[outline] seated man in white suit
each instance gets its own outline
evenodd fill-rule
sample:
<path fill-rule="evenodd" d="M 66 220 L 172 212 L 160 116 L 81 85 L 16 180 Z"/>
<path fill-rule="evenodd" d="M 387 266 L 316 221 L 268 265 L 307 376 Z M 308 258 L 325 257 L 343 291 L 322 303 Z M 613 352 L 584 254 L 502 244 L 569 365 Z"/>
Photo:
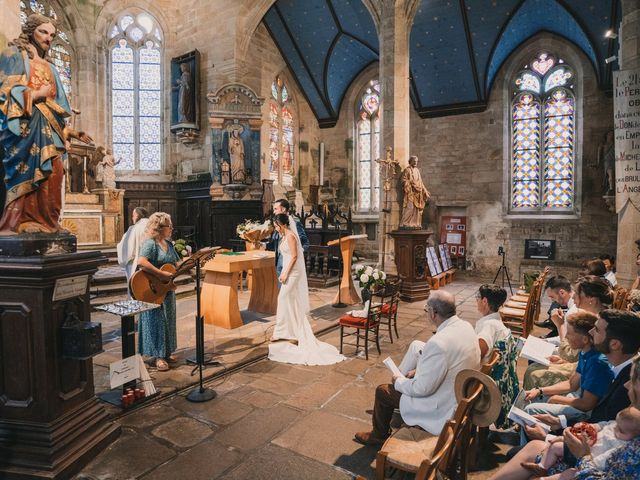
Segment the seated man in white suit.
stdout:
<path fill-rule="evenodd" d="M 478 369 L 480 365 L 480 351 L 477 337 L 471 324 L 456 316 L 455 299 L 452 294 L 442 291 L 432 291 L 425 307 L 427 318 L 436 325 L 437 331 L 426 343 L 418 340 L 412 342 L 399 367 L 404 376 L 400 377 L 393 377 L 393 384 L 379 385 L 376 390 L 372 421 L 374 430 L 367 432 L 357 432 L 354 441 L 367 445 L 381 445 L 390 434 L 390 423 L 394 409 L 399 407 L 401 415 L 405 423 L 411 426 L 419 426 L 433 435 L 439 435 L 445 423 L 452 415 L 456 407 L 454 385 L 457 374 L 464 369 Z"/>

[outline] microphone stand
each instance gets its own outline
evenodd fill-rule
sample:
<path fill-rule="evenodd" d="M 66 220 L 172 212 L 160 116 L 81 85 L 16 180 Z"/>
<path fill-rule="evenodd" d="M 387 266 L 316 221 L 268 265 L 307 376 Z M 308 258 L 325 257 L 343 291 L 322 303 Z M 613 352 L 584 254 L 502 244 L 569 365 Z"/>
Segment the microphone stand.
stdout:
<path fill-rule="evenodd" d="M 338 230 L 338 242 L 340 253 L 339 257 L 340 261 L 339 260 L 340 275 L 339 284 L 338 299 L 337 303 L 332 304 L 332 307 L 337 308 L 344 308 L 348 306 L 348 305 L 342 302 L 340 297 L 341 295 L 341 285 L 343 276 L 344 264 L 342 257 L 341 242 L 341 234 L 340 223 L 338 219 L 337 218 L 337 213 L 334 219 L 336 226 Z"/>
<path fill-rule="evenodd" d="M 193 375 L 197 369 L 199 373 L 199 385 L 195 388 L 187 395 L 186 399 L 192 402 L 203 402 L 211 400 L 216 397 L 216 392 L 212 389 L 203 387 L 203 366 L 205 365 L 204 350 L 204 320 L 201 314 L 201 301 L 200 297 L 201 289 L 201 258 L 195 259 L 196 277 L 196 356 L 195 361 L 196 365 L 191 374 Z M 219 362 L 210 360 L 205 363 L 208 365 L 219 365 Z"/>

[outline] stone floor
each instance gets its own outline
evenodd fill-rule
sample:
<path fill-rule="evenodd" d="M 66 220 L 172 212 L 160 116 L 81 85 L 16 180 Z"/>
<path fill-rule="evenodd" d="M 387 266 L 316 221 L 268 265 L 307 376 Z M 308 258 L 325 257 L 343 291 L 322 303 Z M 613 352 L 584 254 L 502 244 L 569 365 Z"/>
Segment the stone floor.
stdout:
<path fill-rule="evenodd" d="M 372 407 L 374 389 L 378 384 L 390 381 L 390 374 L 381 361 L 389 355 L 399 362 L 409 343 L 415 339 L 428 339 L 434 327 L 426 322 L 422 302 L 401 304 L 398 317 L 399 338 L 392 345 L 386 337 L 381 344 L 383 354 L 371 353 L 368 360 L 354 355 L 353 347 L 345 347 L 346 361 L 332 366 L 310 367 L 273 363 L 264 358 L 267 348 L 265 341 L 273 319 L 259 319 L 231 332 L 221 332 L 207 326 L 208 342 L 215 341 L 225 367 L 239 366 L 234 371 L 217 377 L 210 372 L 208 386 L 217 392 L 216 399 L 202 404 L 186 401 L 191 367 L 184 366 L 167 373 L 151 372 L 165 396 L 161 400 L 130 412 L 120 413 L 113 409 L 115 421 L 123 428 L 121 437 L 83 469 L 81 476 L 103 479 L 270 479 L 349 479 L 357 475 L 373 478 L 372 465 L 377 449 L 360 445 L 352 440 L 354 432 L 371 428 L 371 417 L 365 411 Z M 326 306 L 334 291 L 312 291 L 312 305 L 319 313 L 312 322 L 316 331 L 325 331 L 321 339 L 338 346 L 340 331 L 327 329 L 338 315 Z M 456 295 L 459 316 L 473 323 L 479 318 L 473 297 L 481 280 L 460 277 L 445 289 Z M 193 341 L 193 298 L 178 301 L 179 344 L 186 345 Z M 472 473 L 470 479 L 484 480 L 504 457 L 505 445 L 493 445 L 492 454 L 486 457 L 484 471 Z M 115 335 L 96 370 L 99 376 L 109 359 L 117 359 L 118 339 Z M 103 331 L 114 330 L 118 321 L 104 317 Z M 181 357 L 190 353 L 188 349 L 180 352 Z"/>

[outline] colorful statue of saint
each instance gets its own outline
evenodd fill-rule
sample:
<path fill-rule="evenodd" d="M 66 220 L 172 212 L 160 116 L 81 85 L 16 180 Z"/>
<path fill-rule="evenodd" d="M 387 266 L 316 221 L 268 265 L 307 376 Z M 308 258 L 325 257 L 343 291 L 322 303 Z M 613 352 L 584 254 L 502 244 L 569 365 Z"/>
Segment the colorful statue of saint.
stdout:
<path fill-rule="evenodd" d="M 86 143 L 92 143 L 91 137 L 68 127 L 66 120 L 72 113 L 56 68 L 48 59 L 47 55 L 57 32 L 54 20 L 39 14 L 32 14 L 28 18 L 20 36 L 9 43 L 9 47 L 0 54 L 0 146 L 5 177 L 6 197 L 0 220 L 0 235 L 13 235 L 21 233 L 53 233 L 63 231 L 59 221 L 62 205 L 64 166 L 70 139 L 75 138 Z"/>

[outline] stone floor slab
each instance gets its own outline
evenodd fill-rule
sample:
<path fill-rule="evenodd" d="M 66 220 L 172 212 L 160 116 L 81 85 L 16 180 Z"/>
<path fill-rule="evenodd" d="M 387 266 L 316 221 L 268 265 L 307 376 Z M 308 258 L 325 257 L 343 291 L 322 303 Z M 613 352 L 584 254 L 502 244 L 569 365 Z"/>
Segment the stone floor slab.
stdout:
<path fill-rule="evenodd" d="M 223 480 L 298 480 L 302 479 L 315 480 L 351 480 L 353 476 L 328 465 L 300 456 L 288 450 L 272 445 L 268 445 L 263 449 L 245 459 L 242 464 L 222 477 Z"/>
<path fill-rule="evenodd" d="M 176 455 L 174 451 L 153 440 L 128 429 L 124 429 L 121 437 L 95 459 L 82 472 L 95 477 L 103 476 L 113 479 L 122 480 L 135 478 L 166 462 Z"/>
<path fill-rule="evenodd" d="M 124 426 L 127 426 L 139 429 L 145 429 L 179 416 L 182 412 L 164 404 L 156 404 L 143 409 L 139 409 L 132 414 L 121 417 L 119 423 Z"/>
<path fill-rule="evenodd" d="M 221 426 L 230 425 L 251 412 L 252 408 L 226 395 L 221 395 L 213 400 L 200 403 L 189 402 L 185 397 L 179 396 L 174 397 L 170 402 L 172 406 L 193 417 L 205 422 Z"/>
<path fill-rule="evenodd" d="M 191 417 L 179 417 L 160 425 L 153 429 L 151 433 L 158 438 L 165 440 L 182 449 L 191 447 L 199 443 L 213 433 L 213 429 L 209 426 Z"/>
<path fill-rule="evenodd" d="M 375 389 L 363 381 L 360 381 L 348 386 L 342 390 L 323 407 L 323 411 L 327 411 L 353 419 L 357 419 L 370 424 L 371 417 L 365 410 L 373 408 Z"/>
<path fill-rule="evenodd" d="M 280 395 L 290 395 L 296 392 L 301 387 L 300 384 L 294 383 L 278 377 L 265 376 L 264 377 L 258 378 L 249 384 L 248 386 Z"/>
<path fill-rule="evenodd" d="M 240 421 L 226 428 L 216 436 L 216 440 L 222 443 L 244 450 L 249 450 L 257 448 L 267 443 L 276 435 L 286 428 L 300 416 L 299 412 L 285 406 L 279 405 L 269 409 L 255 410 Z"/>
<path fill-rule="evenodd" d="M 372 425 L 361 421 L 348 418 L 321 410 L 313 412 L 294 424 L 293 426 L 273 440 L 274 444 L 327 464 L 339 466 L 353 472 L 367 476 L 371 475 L 369 464 L 378 450 L 374 447 L 364 447 L 352 440 L 354 433 L 358 431 L 369 430 Z"/>
<path fill-rule="evenodd" d="M 224 446 L 214 441 L 205 441 L 180 455 L 176 458 L 162 465 L 142 478 L 145 480 L 174 480 L 178 479 L 199 480 L 208 480 L 217 478 L 223 474 L 232 467 L 240 463 L 244 459 L 239 451 Z"/>
<path fill-rule="evenodd" d="M 353 377 L 335 372 L 321 378 L 318 382 L 303 387 L 285 401 L 287 405 L 304 410 L 313 410 L 321 407 L 344 388 L 354 380 Z"/>

